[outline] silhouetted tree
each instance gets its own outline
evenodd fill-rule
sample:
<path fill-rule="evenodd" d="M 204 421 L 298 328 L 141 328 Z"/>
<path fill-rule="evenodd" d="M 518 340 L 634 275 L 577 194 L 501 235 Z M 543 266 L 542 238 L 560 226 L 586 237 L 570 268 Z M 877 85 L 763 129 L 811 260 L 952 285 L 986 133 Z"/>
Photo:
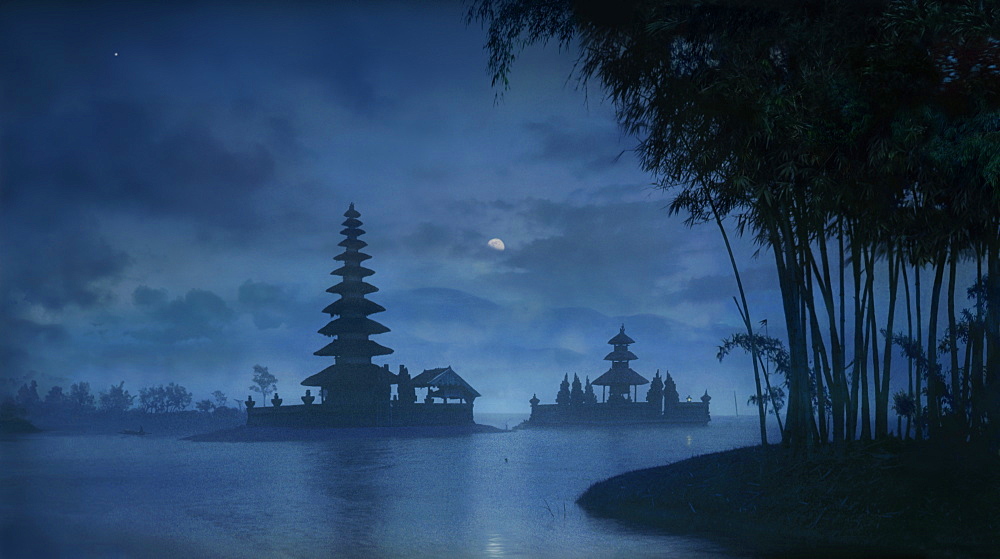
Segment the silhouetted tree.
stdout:
<path fill-rule="evenodd" d="M 664 409 L 666 410 L 677 405 L 679 403 L 680 399 L 679 393 L 677 392 L 676 385 L 669 372 L 667 374 L 663 382 L 664 386 L 663 387 Z"/>
<path fill-rule="evenodd" d="M 913 416 L 915 412 L 915 402 L 908 392 L 900 390 L 893 395 L 893 409 L 897 415 L 897 436 L 901 438 L 909 438 L 909 432 L 910 420 Z M 902 429 L 902 418 L 907 418 L 907 431 L 904 433 Z"/>
<path fill-rule="evenodd" d="M 166 413 L 183 410 L 191 404 L 193 395 L 185 388 L 172 382 L 165 386 L 148 387 L 140 390 L 139 395 L 139 408 L 148 413 Z"/>
<path fill-rule="evenodd" d="M 22 384 L 18 391 L 16 399 L 17 404 L 29 410 L 39 405 L 40 401 L 41 401 L 37 391 L 37 382 L 33 380 L 28 384 Z"/>
<path fill-rule="evenodd" d="M 587 376 L 584 391 L 584 400 L 583 400 L 585 404 L 597 404 L 597 398 L 592 385 L 589 379 L 589 376 Z"/>
<path fill-rule="evenodd" d="M 571 386 L 570 399 L 570 404 L 575 405 L 583 405 L 585 396 L 582 387 L 582 386 L 577 374 L 574 374 L 574 379 Z"/>
<path fill-rule="evenodd" d="M 215 408 L 215 404 L 209 399 L 205 399 L 196 403 L 195 406 L 196 410 L 206 413 L 212 412 Z"/>
<path fill-rule="evenodd" d="M 117 385 L 112 385 L 108 391 L 100 393 L 99 398 L 100 403 L 99 406 L 101 411 L 113 413 L 120 413 L 125 411 L 132 407 L 135 397 L 123 388 L 124 380 Z"/>
<path fill-rule="evenodd" d="M 563 381 L 561 382 L 559 391 L 556 397 L 556 403 L 560 405 L 567 405 L 571 402 L 570 384 L 568 378 L 568 374 L 566 374 Z"/>
<path fill-rule="evenodd" d="M 227 407 L 227 397 L 221 390 L 216 390 L 211 394 L 214 399 L 214 405 L 215 409 Z"/>
<path fill-rule="evenodd" d="M 94 396 L 91 392 L 89 383 L 80 381 L 71 385 L 68 400 L 69 405 L 77 411 L 89 411 L 95 409 L 95 400 Z"/>
<path fill-rule="evenodd" d="M 193 397 L 191 393 L 185 388 L 172 382 L 164 388 L 165 411 L 169 412 L 180 411 L 186 408 L 191 404 Z"/>
<path fill-rule="evenodd" d="M 664 384 L 660 376 L 659 370 L 657 370 L 650 384 L 646 397 L 646 401 L 654 405 L 658 411 L 662 411 L 663 390 Z"/>
<path fill-rule="evenodd" d="M 45 405 L 54 408 L 59 408 L 65 406 L 67 402 L 67 398 L 61 386 L 53 386 L 46 395 L 44 401 Z"/>
<path fill-rule="evenodd" d="M 254 371 L 252 381 L 254 384 L 250 386 L 250 390 L 258 392 L 262 395 L 262 400 L 266 401 L 269 395 L 276 390 L 276 377 L 269 372 L 267 367 L 258 365 L 254 365 L 253 369 Z"/>

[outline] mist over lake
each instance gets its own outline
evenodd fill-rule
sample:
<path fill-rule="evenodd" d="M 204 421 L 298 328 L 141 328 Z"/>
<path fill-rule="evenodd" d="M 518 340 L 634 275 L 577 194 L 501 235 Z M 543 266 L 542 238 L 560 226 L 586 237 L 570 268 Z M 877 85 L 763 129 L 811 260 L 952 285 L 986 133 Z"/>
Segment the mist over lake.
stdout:
<path fill-rule="evenodd" d="M 610 520 L 590 518 L 574 502 L 591 483 L 631 470 L 662 465 L 697 455 L 754 444 L 757 426 L 753 417 L 719 417 L 709 425 L 618 429 L 531 429 L 451 437 L 371 437 L 363 430 L 347 430 L 328 441 L 257 443 L 198 443 L 156 434 L 139 437 L 51 432 L 0 441 L 0 523 L 4 528 L 0 553 L 5 557 L 166 557 L 189 556 L 244 557 L 249 555 L 293 557 L 366 556 L 472 556 L 733 557 L 734 551 L 705 540 L 637 531 Z M 477 421 L 502 427 L 516 425 L 524 416 L 483 415 Z"/>

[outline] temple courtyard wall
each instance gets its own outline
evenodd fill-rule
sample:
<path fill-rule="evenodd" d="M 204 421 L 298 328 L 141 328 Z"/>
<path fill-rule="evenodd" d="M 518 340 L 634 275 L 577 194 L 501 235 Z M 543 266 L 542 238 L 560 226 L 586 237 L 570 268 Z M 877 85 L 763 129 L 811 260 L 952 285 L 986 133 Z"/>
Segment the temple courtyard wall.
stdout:
<path fill-rule="evenodd" d="M 667 410 L 662 413 L 654 403 L 644 402 L 626 402 L 622 403 L 603 403 L 578 405 L 556 404 L 539 404 L 532 407 L 529 425 L 611 424 L 660 423 L 669 424 L 705 424 L 711 421 L 707 403 L 699 402 L 682 402 L 668 406 Z"/>
<path fill-rule="evenodd" d="M 355 408 L 322 404 L 294 405 L 254 408 L 248 409 L 247 425 L 254 427 L 323 428 L 332 427 L 376 427 L 456 425 L 473 424 L 473 405 L 466 403 L 428 403 L 400 404 L 396 401 L 379 406 L 360 406 Z"/>

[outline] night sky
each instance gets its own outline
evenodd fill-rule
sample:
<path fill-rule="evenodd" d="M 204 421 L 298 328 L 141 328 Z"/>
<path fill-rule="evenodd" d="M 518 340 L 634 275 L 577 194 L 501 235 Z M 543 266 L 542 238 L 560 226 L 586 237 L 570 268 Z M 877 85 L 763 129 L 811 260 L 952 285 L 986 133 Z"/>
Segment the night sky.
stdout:
<path fill-rule="evenodd" d="M 528 51 L 516 62 L 510 88 L 499 100 L 486 68 L 485 34 L 478 24 L 466 26 L 461 2 L 245 3 L 209 6 L 137 3 L 48 4 L 30 1 L 0 8 L 0 365 L 7 388 L 35 378 L 43 395 L 51 385 L 88 381 L 95 393 L 123 380 L 133 394 L 147 386 L 177 381 L 202 399 L 218 388 L 233 398 L 246 398 L 254 364 L 269 366 L 287 403 L 305 392 L 298 382 L 333 362 L 311 354 L 329 341 L 316 332 L 330 319 L 320 311 L 338 297 L 323 291 L 336 282 L 342 215 L 352 201 L 361 213 L 376 293 L 368 297 L 389 310 L 372 317 L 393 330 L 373 338 L 396 352 L 375 362 L 419 370 L 449 365 L 481 392 L 477 412 L 527 412 L 532 393 L 551 403 L 564 374 L 596 377 L 608 369 L 606 344 L 622 323 L 636 343 L 634 369 L 650 379 L 657 368 L 672 373 L 681 396 L 713 394 L 713 414 L 732 414 L 736 390 L 742 415 L 753 384 L 748 358 L 715 359 L 719 340 L 741 328 L 732 298 L 737 293 L 719 232 L 712 224 L 691 229 L 664 210 L 671 196 L 654 188 L 631 151 L 637 141 L 621 133 L 599 87 L 579 88 L 571 75 L 574 55 L 551 46 Z M 768 319 L 771 333 L 783 334 L 772 257 L 743 240 L 736 245 L 755 320 Z M 503 252 L 487 246 L 492 237 L 504 240 Z"/>

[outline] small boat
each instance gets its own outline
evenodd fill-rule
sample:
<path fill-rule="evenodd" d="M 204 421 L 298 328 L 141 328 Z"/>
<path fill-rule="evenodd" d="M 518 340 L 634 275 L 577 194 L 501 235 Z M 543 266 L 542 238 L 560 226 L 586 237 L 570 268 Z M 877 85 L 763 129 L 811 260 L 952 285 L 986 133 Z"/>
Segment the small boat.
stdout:
<path fill-rule="evenodd" d="M 142 436 L 148 434 L 144 431 L 142 426 L 140 426 L 139 430 L 131 430 L 127 429 L 120 431 L 120 434 L 127 435 L 131 435 Z"/>

